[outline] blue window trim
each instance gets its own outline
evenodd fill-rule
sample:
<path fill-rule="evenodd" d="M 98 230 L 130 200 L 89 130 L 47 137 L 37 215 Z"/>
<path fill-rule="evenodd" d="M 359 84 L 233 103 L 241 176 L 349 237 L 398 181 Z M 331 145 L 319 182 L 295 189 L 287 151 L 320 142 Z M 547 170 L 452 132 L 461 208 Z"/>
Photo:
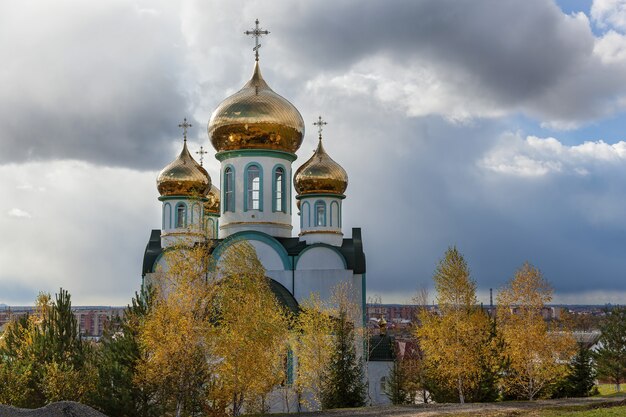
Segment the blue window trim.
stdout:
<path fill-rule="evenodd" d="M 286 193 L 287 185 L 288 177 L 286 168 L 282 164 L 278 164 L 273 167 L 272 172 L 272 212 L 280 212 L 287 213 L 287 197 Z M 282 169 L 282 186 L 281 201 L 281 205 L 280 209 L 276 209 L 277 189 L 276 173 L 279 168 Z"/>
<path fill-rule="evenodd" d="M 292 178 L 292 170 L 290 169 L 287 175 L 286 187 L 288 191 L 289 196 L 287 201 L 289 213 L 291 216 L 292 212 L 292 182 L 291 184 Z"/>
<path fill-rule="evenodd" d="M 190 219 L 191 217 L 190 224 L 194 224 L 194 211 L 195 207 L 198 207 L 198 215 L 201 220 L 202 214 L 202 210 L 201 206 L 197 203 L 195 203 L 191 206 L 190 215 Z M 201 223 L 200 221 L 199 224 Z"/>
<path fill-rule="evenodd" d="M 254 162 L 250 162 L 245 166 L 244 171 L 244 211 L 252 211 L 253 209 L 248 207 L 248 171 L 250 167 L 255 166 L 259 169 L 259 179 L 260 183 L 259 196 L 259 207 L 258 211 L 263 212 L 263 193 L 264 189 L 263 184 L 263 169 L 260 163 Z"/>
<path fill-rule="evenodd" d="M 301 229 L 305 227 L 311 227 L 310 216 L 311 209 L 310 204 L 308 201 L 304 201 L 301 205 L 301 216 L 300 214 L 301 220 Z M 306 212 L 307 217 L 307 221 L 305 225 L 304 220 L 304 216 Z M 307 210 L 305 212 L 305 206 Z"/>
<path fill-rule="evenodd" d="M 330 211 L 329 209 L 330 217 L 330 226 L 333 227 L 339 227 L 339 220 L 340 216 L 339 211 L 339 203 L 336 201 L 332 201 L 330 204 Z M 335 222 L 338 224 L 333 225 L 333 206 L 334 204 L 337 208 L 337 219 L 335 219 Z"/>
<path fill-rule="evenodd" d="M 179 228 L 178 223 L 179 225 L 179 212 L 179 207 L 184 207 L 183 216 L 182 228 L 186 228 L 187 227 L 187 223 L 188 209 L 187 204 L 183 202 L 180 202 L 176 204 L 175 208 L 175 212 L 174 216 L 175 220 L 174 224 L 174 228 Z"/>
<path fill-rule="evenodd" d="M 163 230 L 166 230 L 171 229 L 171 220 L 172 214 L 171 212 L 172 208 L 170 203 L 166 202 L 163 206 L 162 222 L 162 226 Z M 166 215 L 168 208 L 169 210 L 169 214 L 167 217 Z"/>
<path fill-rule="evenodd" d="M 314 218 L 313 216 L 314 222 L 314 226 L 317 227 L 325 227 L 327 224 L 327 211 L 326 202 L 322 200 L 317 200 L 314 205 Z M 318 207 L 319 207 L 322 206 L 324 210 L 323 213 L 324 214 L 323 219 L 323 224 L 318 224 Z"/>
<path fill-rule="evenodd" d="M 225 213 L 226 211 L 235 212 L 236 202 L 236 190 L 235 183 L 236 185 L 235 174 L 235 169 L 233 165 L 229 164 L 224 167 L 222 174 L 223 177 L 222 182 L 222 197 L 221 201 L 223 202 L 222 207 L 222 213 Z M 231 168 L 232 174 L 232 206 L 227 209 L 226 198 L 226 171 Z"/>

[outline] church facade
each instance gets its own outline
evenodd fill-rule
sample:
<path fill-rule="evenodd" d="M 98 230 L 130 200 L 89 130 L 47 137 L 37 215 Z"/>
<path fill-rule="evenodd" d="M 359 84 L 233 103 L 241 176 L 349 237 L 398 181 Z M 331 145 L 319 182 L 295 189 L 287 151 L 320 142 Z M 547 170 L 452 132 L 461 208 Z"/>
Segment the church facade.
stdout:
<path fill-rule="evenodd" d="M 161 228 L 152 230 L 144 255 L 142 273 L 142 286 L 164 263 L 163 253 L 181 239 L 199 243 L 210 239 L 213 243 L 213 255 L 218 263 L 221 253 L 235 242 L 244 239 L 254 247 L 270 281 L 270 287 L 280 302 L 295 312 L 298 304 L 317 292 L 323 300 L 330 300 L 334 287 L 347 283 L 352 289 L 353 300 L 365 314 L 366 284 L 366 265 L 360 228 L 352 228 L 350 237 L 343 236 L 343 205 L 348 182 L 347 172 L 330 157 L 323 146 L 322 129 L 325 124 L 321 118 L 314 124 L 318 127 L 318 145 L 313 155 L 294 171 L 294 164 L 305 133 L 305 124 L 300 113 L 294 105 L 271 89 L 261 74 L 257 49 L 257 56 L 251 78 L 238 92 L 222 101 L 213 113 L 208 123 L 208 138 L 215 150 L 214 156 L 220 162 L 220 178 L 211 178 L 205 169 L 192 157 L 186 142 L 187 121 L 182 123 L 184 142 L 179 156 L 161 171 L 156 181 L 162 209 Z M 299 233 L 294 236 L 293 219 L 299 222 Z M 292 213 L 293 200 L 298 211 Z"/>

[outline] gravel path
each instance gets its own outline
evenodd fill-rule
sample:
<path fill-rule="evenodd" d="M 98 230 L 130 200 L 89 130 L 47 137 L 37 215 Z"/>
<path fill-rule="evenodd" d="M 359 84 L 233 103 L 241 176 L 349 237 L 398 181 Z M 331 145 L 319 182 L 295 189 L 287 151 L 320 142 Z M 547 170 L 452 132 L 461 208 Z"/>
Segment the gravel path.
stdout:
<path fill-rule="evenodd" d="M 44 407 L 37 409 L 22 409 L 4 405 L 0 405 L 0 417 L 106 417 L 105 415 L 88 406 L 78 403 L 65 401 L 50 404 Z"/>
<path fill-rule="evenodd" d="M 349 417 L 353 416 L 358 417 L 434 417 L 450 415 L 466 414 L 473 416 L 494 415 L 518 412 L 528 410 L 561 407 L 574 407 L 578 406 L 599 407 L 626 405 L 626 396 L 618 397 L 602 397 L 580 398 L 551 400 L 503 402 L 499 403 L 447 404 L 435 404 L 408 406 L 381 406 L 352 409 L 341 409 L 310 413 L 300 413 L 297 417 Z M 293 416 L 293 414 L 280 414 L 280 416 Z"/>

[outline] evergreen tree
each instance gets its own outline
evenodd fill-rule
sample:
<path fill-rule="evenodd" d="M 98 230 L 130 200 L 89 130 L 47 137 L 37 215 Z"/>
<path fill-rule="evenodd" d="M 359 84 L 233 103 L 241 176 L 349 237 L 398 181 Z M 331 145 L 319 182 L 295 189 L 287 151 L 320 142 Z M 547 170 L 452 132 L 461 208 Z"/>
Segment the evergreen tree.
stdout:
<path fill-rule="evenodd" d="M 610 380 L 615 384 L 617 392 L 621 390 L 620 386 L 626 376 L 626 308 L 616 308 L 609 312 L 600 327 L 601 335 L 599 339 L 598 348 L 595 354 L 595 359 L 599 376 Z"/>
<path fill-rule="evenodd" d="M 322 393 L 322 408 L 326 409 L 333 408 L 360 407 L 365 405 L 365 388 L 363 369 L 361 359 L 357 358 L 355 346 L 355 336 L 353 324 L 348 318 L 348 310 L 341 305 L 334 326 L 334 351 L 331 358 L 330 365 Z"/>
<path fill-rule="evenodd" d="M 397 405 L 407 404 L 410 403 L 410 398 L 409 393 L 406 392 L 406 380 L 407 378 L 406 371 L 402 365 L 402 360 L 396 356 L 395 357 L 386 382 L 384 388 L 385 395 L 388 397 L 392 404 Z"/>
<path fill-rule="evenodd" d="M 570 367 L 570 373 L 558 386 L 553 397 L 585 397 L 591 395 L 595 386 L 596 373 L 592 361 L 592 353 L 588 347 L 581 343 L 578 351 L 572 360 Z"/>
<path fill-rule="evenodd" d="M 154 399 L 155 391 L 154 387 L 140 386 L 134 379 L 137 364 L 141 357 L 141 351 L 139 343 L 140 324 L 148 314 L 152 298 L 152 291 L 149 290 L 140 294 L 136 293 L 131 304 L 125 309 L 123 318 L 116 317 L 107 327 L 102 339 L 100 348 L 96 355 L 98 375 L 98 389 L 89 400 L 91 404 L 111 417 L 129 417 L 133 416 L 146 417 L 159 415 L 160 411 Z"/>

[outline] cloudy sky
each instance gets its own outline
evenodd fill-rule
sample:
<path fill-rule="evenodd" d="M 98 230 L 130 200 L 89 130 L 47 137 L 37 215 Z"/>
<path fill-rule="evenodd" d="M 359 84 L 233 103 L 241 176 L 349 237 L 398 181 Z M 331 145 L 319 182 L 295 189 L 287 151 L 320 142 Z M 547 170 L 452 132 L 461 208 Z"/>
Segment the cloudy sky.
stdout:
<path fill-rule="evenodd" d="M 176 156 L 181 145 L 178 123 L 184 116 L 192 121 L 191 150 L 210 147 L 205 128 L 211 113 L 221 100 L 239 89 L 251 74 L 253 41 L 242 34 L 258 17 L 271 34 L 262 39 L 261 63 L 264 76 L 273 89 L 297 105 L 309 127 L 295 167 L 307 159 L 315 145 L 314 121 L 320 113 L 329 123 L 325 131 L 326 150 L 347 169 L 350 179 L 344 210 L 344 233 L 362 226 L 368 265 L 368 292 L 388 302 L 405 302 L 419 286 L 429 286 L 435 265 L 447 247 L 456 244 L 467 259 L 485 302 L 489 287 L 500 288 L 526 259 L 540 268 L 554 287 L 557 301 L 575 303 L 626 302 L 626 0 L 408 0 L 404 1 L 322 0 L 295 3 L 290 1 L 114 0 L 103 2 L 64 0 L 0 2 L 0 180 L 0 304 L 30 304 L 38 292 L 68 288 L 76 304 L 125 305 L 139 286 L 142 255 L 151 229 L 160 227 L 160 206 L 155 181 L 158 171 Z M 219 163 L 210 155 L 205 165 L 213 178 L 219 178 Z"/>

